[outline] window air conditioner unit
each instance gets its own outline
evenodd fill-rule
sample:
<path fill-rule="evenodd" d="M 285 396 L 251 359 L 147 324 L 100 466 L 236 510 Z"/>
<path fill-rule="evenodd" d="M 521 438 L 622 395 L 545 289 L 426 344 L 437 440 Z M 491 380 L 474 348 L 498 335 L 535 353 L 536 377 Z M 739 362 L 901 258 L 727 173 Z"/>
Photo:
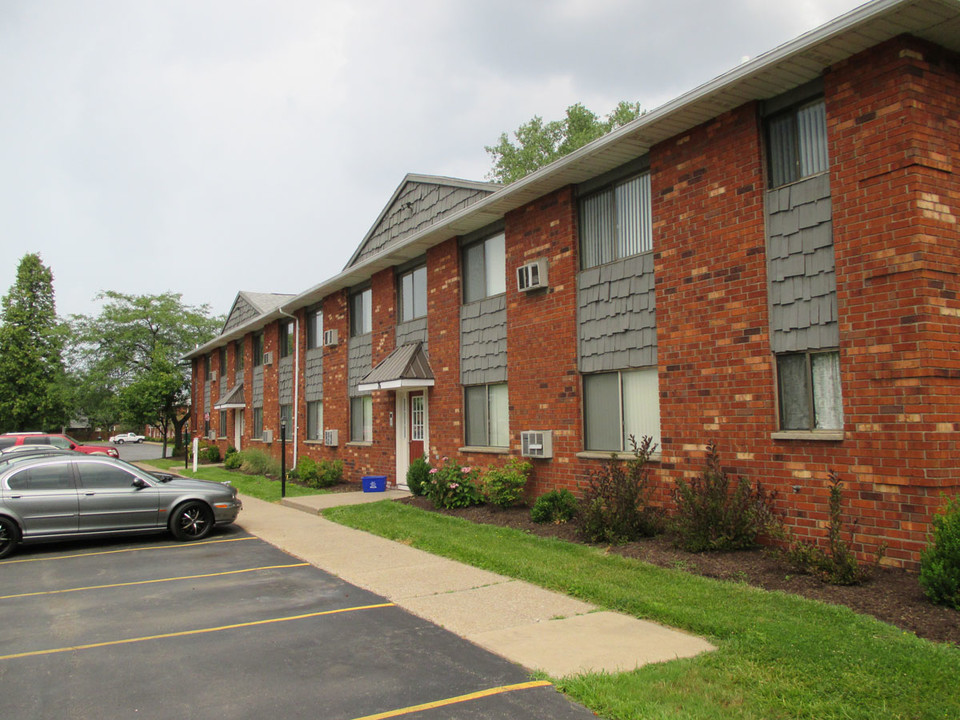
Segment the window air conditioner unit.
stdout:
<path fill-rule="evenodd" d="M 338 345 L 338 329 L 331 329 L 329 330 L 325 330 L 323 334 L 323 345 L 326 347 L 330 347 Z"/>
<path fill-rule="evenodd" d="M 264 429 L 261 436 L 261 441 L 265 443 L 273 443 L 273 431 L 269 429 Z"/>
<path fill-rule="evenodd" d="M 338 446 L 338 429 L 329 429 L 324 431 L 324 446 L 334 447 Z"/>
<path fill-rule="evenodd" d="M 216 431 L 212 430 L 208 432 L 208 439 L 212 441 L 217 439 L 216 438 Z"/>
<path fill-rule="evenodd" d="M 213 370 L 211 371 L 210 372 L 210 381 L 213 382 L 217 380 L 217 371 Z"/>
<path fill-rule="evenodd" d="M 273 364 L 273 352 L 268 351 L 263 353 L 263 365 L 268 366 Z"/>
<path fill-rule="evenodd" d="M 517 284 L 519 292 L 527 292 L 548 287 L 548 262 L 544 257 L 531 263 L 526 264 L 517 268 Z"/>
<path fill-rule="evenodd" d="M 553 458 L 552 437 L 552 431 L 523 431 L 521 434 L 521 455 L 525 457 L 536 458 Z"/>

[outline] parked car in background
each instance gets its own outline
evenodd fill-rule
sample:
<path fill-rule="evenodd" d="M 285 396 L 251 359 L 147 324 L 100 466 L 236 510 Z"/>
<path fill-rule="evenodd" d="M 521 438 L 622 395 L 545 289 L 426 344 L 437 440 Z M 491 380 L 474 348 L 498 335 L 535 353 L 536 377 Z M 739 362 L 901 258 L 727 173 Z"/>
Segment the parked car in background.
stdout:
<path fill-rule="evenodd" d="M 33 455 L 17 462 L 0 465 L 0 559 L 12 553 L 19 543 L 169 530 L 180 541 L 198 540 L 207 536 L 215 526 L 233 523 L 242 507 L 236 489 L 228 484 L 149 473 L 123 461 L 107 457 L 65 452 Z"/>
<path fill-rule="evenodd" d="M 15 445 L 10 447 L 0 448 L 0 471 L 2 471 L 7 465 L 40 456 L 74 454 L 74 451 L 63 449 L 50 445 Z"/>
<path fill-rule="evenodd" d="M 92 445 L 85 445 L 64 434 L 56 433 L 26 432 L 14 432 L 0 435 L 0 449 L 20 445 L 51 445 L 63 449 L 94 455 L 104 455 L 115 458 L 119 458 L 119 453 L 116 448 L 110 446 Z"/>
<path fill-rule="evenodd" d="M 141 443 L 144 441 L 145 437 L 132 432 L 129 432 L 121 434 L 115 435 L 109 438 L 109 442 L 116 444 L 133 443 Z"/>

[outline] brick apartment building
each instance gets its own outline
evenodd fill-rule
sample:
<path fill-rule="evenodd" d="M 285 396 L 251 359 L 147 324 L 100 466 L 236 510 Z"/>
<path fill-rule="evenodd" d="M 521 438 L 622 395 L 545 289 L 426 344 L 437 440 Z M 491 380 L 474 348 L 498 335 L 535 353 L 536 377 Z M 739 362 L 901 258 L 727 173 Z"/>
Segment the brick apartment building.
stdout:
<path fill-rule="evenodd" d="M 281 418 L 286 420 L 288 464 L 300 456 L 343 459 L 350 479 L 374 473 L 403 483 L 410 459 L 424 453 L 484 466 L 527 451 L 535 457 L 531 496 L 559 487 L 574 489 L 593 467 L 625 448 L 629 434 L 653 437 L 660 448 L 653 465 L 664 503 L 674 477 L 699 473 L 708 441 L 717 443 L 726 467 L 775 491 L 789 527 L 802 536 L 823 536 L 829 469 L 840 473 L 859 553 L 887 544 L 886 562 L 914 568 L 943 495 L 960 493 L 960 54 L 960 4 L 952 0 L 878 0 L 740 66 L 508 187 L 413 174 L 404 179 L 342 272 L 297 295 L 238 294 L 221 336 L 192 353 L 195 432 L 239 448 L 259 447 L 279 455 Z"/>

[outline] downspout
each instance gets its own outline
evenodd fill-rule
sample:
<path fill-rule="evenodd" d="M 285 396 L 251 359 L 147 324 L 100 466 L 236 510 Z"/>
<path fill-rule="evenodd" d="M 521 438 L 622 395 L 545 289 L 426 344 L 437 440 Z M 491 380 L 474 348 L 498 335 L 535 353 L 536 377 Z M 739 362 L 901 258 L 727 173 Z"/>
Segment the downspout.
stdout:
<path fill-rule="evenodd" d="M 298 459 L 299 399 L 299 374 L 300 364 L 299 341 L 299 318 L 284 311 L 282 307 L 277 309 L 281 315 L 295 320 L 295 341 L 294 364 L 294 383 L 293 406 L 292 418 L 293 422 L 293 467 L 296 467 Z"/>

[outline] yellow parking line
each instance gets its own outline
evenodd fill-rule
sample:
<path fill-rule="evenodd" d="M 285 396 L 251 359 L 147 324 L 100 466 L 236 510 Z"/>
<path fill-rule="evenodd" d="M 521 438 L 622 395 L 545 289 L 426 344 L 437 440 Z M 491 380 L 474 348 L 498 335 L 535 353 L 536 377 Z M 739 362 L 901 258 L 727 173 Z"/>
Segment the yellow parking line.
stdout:
<path fill-rule="evenodd" d="M 103 555 L 143 551 L 175 549 L 182 549 L 206 545 L 258 539 L 252 535 L 247 537 L 174 544 L 159 546 L 145 546 L 107 551 L 101 551 L 68 555 L 26 558 L 4 561 L 0 561 L 0 565 L 35 562 L 53 560 L 60 560 Z"/>
<path fill-rule="evenodd" d="M 533 688 L 551 686 L 549 681 L 532 681 L 524 683 L 498 687 L 454 697 L 399 709 L 356 718 L 353 720 L 383 720 L 419 712 L 483 698 L 515 691 Z"/>
<path fill-rule="evenodd" d="M 295 564 L 265 566 L 261 567 L 202 574 L 137 581 L 71 588 L 57 590 L 41 591 L 0 596 L 0 600 L 49 595 L 53 595 L 90 590 L 99 590 L 167 582 L 208 578 L 277 569 L 295 568 L 309 566 L 309 563 L 299 563 Z"/>
<path fill-rule="evenodd" d="M 42 650 L 31 651 L 0 656 L 0 660 L 7 660 L 63 653 L 164 639 L 175 638 L 278 623 L 324 616 L 364 610 L 395 607 L 395 603 L 385 603 L 345 608 L 271 619 L 206 628 L 110 641 Z"/>

